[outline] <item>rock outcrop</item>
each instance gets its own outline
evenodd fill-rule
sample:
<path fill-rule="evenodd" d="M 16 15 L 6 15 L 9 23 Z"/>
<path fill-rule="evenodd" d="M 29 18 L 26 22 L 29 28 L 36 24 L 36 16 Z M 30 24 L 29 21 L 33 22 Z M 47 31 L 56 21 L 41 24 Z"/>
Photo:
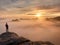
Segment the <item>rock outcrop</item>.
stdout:
<path fill-rule="evenodd" d="M 36 41 L 34 42 L 27 39 L 23 37 L 19 37 L 16 33 L 12 32 L 4 32 L 6 33 L 2 33 L 0 36 L 0 45 L 55 45 L 50 42 L 48 41 L 43 42 L 45 41 Z"/>
<path fill-rule="evenodd" d="M 0 45 L 17 45 L 21 44 L 25 42 L 27 42 L 31 41 L 27 39 L 22 37 L 19 37 L 16 33 L 12 32 L 6 32 L 0 35 Z"/>

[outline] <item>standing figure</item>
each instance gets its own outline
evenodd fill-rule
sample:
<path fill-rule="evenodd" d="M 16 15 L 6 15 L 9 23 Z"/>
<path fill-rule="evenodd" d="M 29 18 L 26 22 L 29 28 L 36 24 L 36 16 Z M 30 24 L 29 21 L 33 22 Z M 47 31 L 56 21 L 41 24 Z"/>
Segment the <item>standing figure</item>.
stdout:
<path fill-rule="evenodd" d="M 7 23 L 5 25 L 6 28 L 6 32 L 10 32 L 8 31 L 9 27 Z"/>

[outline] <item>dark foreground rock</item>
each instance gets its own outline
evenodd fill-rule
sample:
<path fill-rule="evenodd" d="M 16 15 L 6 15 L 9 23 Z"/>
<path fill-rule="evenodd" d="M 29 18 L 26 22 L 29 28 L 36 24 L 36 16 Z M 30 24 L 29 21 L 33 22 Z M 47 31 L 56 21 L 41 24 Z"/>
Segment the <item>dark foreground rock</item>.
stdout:
<path fill-rule="evenodd" d="M 52 43 L 48 41 L 45 42 L 41 41 L 37 41 L 33 42 L 23 37 L 19 37 L 16 33 L 12 32 L 4 32 L 6 33 L 2 33 L 0 36 L 0 45 L 55 45 L 53 44 Z"/>
<path fill-rule="evenodd" d="M 25 42 L 29 42 L 31 40 L 25 39 L 27 38 L 20 37 L 15 33 L 11 32 L 7 32 L 6 34 L 6 32 L 0 35 L 0 45 L 17 45 L 21 44 Z"/>

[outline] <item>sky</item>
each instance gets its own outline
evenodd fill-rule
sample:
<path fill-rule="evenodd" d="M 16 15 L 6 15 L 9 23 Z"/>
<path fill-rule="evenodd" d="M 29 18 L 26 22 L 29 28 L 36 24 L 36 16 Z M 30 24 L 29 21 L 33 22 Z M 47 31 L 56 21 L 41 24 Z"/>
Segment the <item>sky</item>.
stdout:
<path fill-rule="evenodd" d="M 34 14 L 39 11 L 42 12 L 46 12 L 43 14 L 47 15 L 51 15 L 58 16 L 56 15 L 60 16 L 60 0 L 0 0 L 0 15 L 24 15 L 22 14 L 26 15 L 30 15 L 29 14 L 31 15 Z"/>

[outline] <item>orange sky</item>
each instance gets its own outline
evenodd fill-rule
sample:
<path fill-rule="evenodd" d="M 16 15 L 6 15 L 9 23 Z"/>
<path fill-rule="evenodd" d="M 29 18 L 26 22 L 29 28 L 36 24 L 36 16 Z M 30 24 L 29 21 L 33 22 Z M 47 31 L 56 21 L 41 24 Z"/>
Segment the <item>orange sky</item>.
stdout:
<path fill-rule="evenodd" d="M 56 16 L 60 16 L 60 0 L 0 0 L 0 13 L 1 17 L 3 14 L 4 16 L 9 15 L 10 16 L 15 15 L 13 16 L 20 15 L 36 15 L 36 13 L 43 13 L 42 16 L 45 16 L 50 17 L 48 16 L 52 17 Z"/>

